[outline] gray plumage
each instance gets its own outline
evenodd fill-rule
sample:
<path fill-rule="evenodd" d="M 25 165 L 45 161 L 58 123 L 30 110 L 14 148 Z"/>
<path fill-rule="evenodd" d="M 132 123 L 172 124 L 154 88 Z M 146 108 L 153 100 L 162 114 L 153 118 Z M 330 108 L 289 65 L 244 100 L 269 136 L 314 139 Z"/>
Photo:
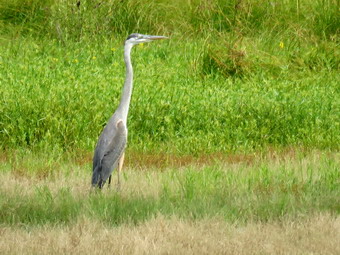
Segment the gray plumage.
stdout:
<path fill-rule="evenodd" d="M 124 51 L 124 59 L 126 67 L 126 76 L 120 103 L 117 109 L 106 125 L 101 134 L 96 146 L 93 159 L 93 165 L 92 186 L 102 188 L 108 178 L 111 179 L 111 174 L 115 168 L 119 167 L 118 176 L 118 186 L 119 184 L 119 175 L 122 165 L 124 157 L 124 152 L 127 142 L 127 120 L 133 85 L 133 70 L 130 55 L 133 46 L 140 43 L 150 42 L 154 40 L 164 39 L 168 37 L 160 36 L 153 36 L 134 33 L 134 34 L 129 35 L 125 42 Z"/>

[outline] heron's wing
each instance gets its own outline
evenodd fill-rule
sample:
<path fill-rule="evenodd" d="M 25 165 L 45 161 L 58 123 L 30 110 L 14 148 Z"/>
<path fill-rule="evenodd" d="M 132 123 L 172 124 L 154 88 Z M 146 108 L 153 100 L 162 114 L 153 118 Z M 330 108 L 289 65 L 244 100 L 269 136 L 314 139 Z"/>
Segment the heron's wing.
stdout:
<path fill-rule="evenodd" d="M 127 140 L 127 130 L 122 120 L 117 121 L 117 127 L 116 132 L 112 139 L 106 148 L 102 159 L 101 160 L 101 168 L 103 179 L 104 180 L 106 180 L 110 175 L 114 169 L 117 165 L 119 160 L 123 153 L 126 146 Z"/>

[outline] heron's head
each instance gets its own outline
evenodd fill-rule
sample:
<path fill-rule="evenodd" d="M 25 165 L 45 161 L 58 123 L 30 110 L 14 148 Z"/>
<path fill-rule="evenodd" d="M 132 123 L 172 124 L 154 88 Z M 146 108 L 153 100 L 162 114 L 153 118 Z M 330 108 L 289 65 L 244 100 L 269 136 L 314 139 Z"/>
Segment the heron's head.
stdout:
<path fill-rule="evenodd" d="M 126 40 L 125 44 L 126 43 L 129 43 L 133 45 L 135 45 L 137 44 L 151 42 L 155 40 L 159 40 L 169 38 L 164 36 L 146 35 L 135 33 L 132 34 L 130 34 Z"/>

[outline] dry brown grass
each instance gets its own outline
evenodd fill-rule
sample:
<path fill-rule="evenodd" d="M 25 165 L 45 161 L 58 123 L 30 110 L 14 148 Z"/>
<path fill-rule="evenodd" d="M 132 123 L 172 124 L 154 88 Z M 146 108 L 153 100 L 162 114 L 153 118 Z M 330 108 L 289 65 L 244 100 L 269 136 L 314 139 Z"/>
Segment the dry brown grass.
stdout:
<path fill-rule="evenodd" d="M 233 225 L 218 219 L 209 219 L 198 221 L 185 221 L 174 217 L 170 219 L 159 216 L 138 226 L 125 225 L 115 228 L 110 228 L 101 223 L 83 219 L 71 226 L 59 227 L 46 226 L 33 228 L 28 230 L 20 227 L 0 227 L 1 240 L 0 249 L 0 254 L 340 254 L 340 217 L 335 218 L 327 214 L 321 215 L 302 220 L 286 220 L 282 222 L 264 223 L 252 223 L 242 226 Z"/>
<path fill-rule="evenodd" d="M 168 155 L 134 155 L 136 159 L 135 165 L 131 163 L 131 155 L 127 157 L 127 164 L 124 165 L 123 172 L 123 182 L 121 194 L 126 197 L 135 194 L 144 196 L 159 197 L 159 193 L 162 189 L 163 178 L 166 178 L 172 188 L 176 188 L 178 184 L 176 181 L 171 181 L 168 175 L 174 168 L 179 176 L 188 166 L 198 170 L 206 166 L 211 165 L 222 168 L 224 171 L 235 172 L 241 176 L 246 175 L 253 171 L 259 165 L 266 164 L 274 171 L 279 171 L 282 166 L 293 169 L 301 169 L 301 174 L 300 178 L 304 178 L 307 171 L 311 166 L 315 169 L 322 168 L 322 162 L 320 159 L 325 153 L 317 151 L 308 152 L 305 156 L 298 155 L 304 152 L 288 149 L 281 152 L 273 150 L 263 154 L 235 155 L 224 155 L 219 154 L 202 156 L 197 158 L 190 156 L 179 157 Z M 73 195 L 82 197 L 88 195 L 90 191 L 91 167 L 91 162 L 66 161 L 61 163 L 45 176 L 38 174 L 30 174 L 29 169 L 36 167 L 29 163 L 32 161 L 37 161 L 36 165 L 40 166 L 46 164 L 46 160 L 30 156 L 24 157 L 14 164 L 10 162 L 8 155 L 0 153 L 0 162 L 3 161 L 3 169 L 9 168 L 11 170 L 2 172 L 0 167 L 0 177 L 2 181 L 1 189 L 7 193 L 11 193 L 30 194 L 38 187 L 47 186 L 52 193 L 60 190 L 61 187 L 65 188 L 69 188 Z M 326 153 L 327 157 L 339 163 L 339 153 Z M 115 191 L 116 179 L 116 175 L 114 172 L 113 177 L 113 184 L 111 189 L 104 188 L 104 192 L 110 193 Z M 145 156 L 145 165 L 142 164 L 142 156 Z"/>
<path fill-rule="evenodd" d="M 198 170 L 209 165 L 214 165 L 222 168 L 226 171 L 231 171 L 241 174 L 247 174 L 252 171 L 256 165 L 267 164 L 270 168 L 279 170 L 283 165 L 289 168 L 302 169 L 306 171 L 311 166 L 316 169 L 322 165 L 320 161 L 322 153 L 318 151 L 308 152 L 306 156 L 297 156 L 296 150 L 288 150 L 281 152 L 270 151 L 266 154 L 242 155 L 208 155 L 196 158 L 189 156 L 179 157 L 162 155 L 145 155 L 145 165 L 141 164 L 142 159 L 142 155 L 135 155 L 136 159 L 135 165 L 131 163 L 131 159 L 124 165 L 123 172 L 123 186 L 122 194 L 128 196 L 135 192 L 141 195 L 158 197 L 163 178 L 167 178 L 168 170 L 176 169 L 179 175 L 187 167 L 192 167 Z M 91 166 L 90 162 L 81 164 L 77 161 L 63 162 L 57 166 L 45 176 L 38 174 L 30 174 L 29 169 L 36 167 L 31 164 L 26 162 L 37 161 L 36 165 L 42 165 L 47 164 L 45 159 L 38 159 L 31 156 L 22 158 L 15 164 L 9 162 L 5 154 L 0 154 L 0 160 L 3 159 L 3 167 L 11 170 L 0 172 L 0 176 L 3 183 L 1 189 L 7 193 L 18 193 L 18 189 L 23 194 L 29 194 L 35 191 L 35 187 L 47 186 L 52 192 L 60 190 L 61 187 L 66 187 L 70 189 L 75 196 L 86 196 L 90 192 Z M 328 153 L 326 158 L 331 158 L 338 162 L 339 153 Z M 113 190 L 114 190 L 116 182 L 116 173 L 113 176 Z M 112 191 L 105 188 L 103 192 L 112 192 Z M 159 166 L 157 161 L 161 161 Z"/>
<path fill-rule="evenodd" d="M 160 215 L 136 226 L 124 224 L 117 227 L 112 227 L 82 215 L 76 222 L 72 222 L 67 225 L 21 226 L 0 225 L 0 254 L 171 254 L 340 254 L 340 217 L 324 213 L 312 216 L 304 215 L 298 219 L 294 218 L 288 218 L 266 223 L 254 222 L 245 225 L 239 224 L 232 224 L 220 218 L 197 220 L 184 219 L 174 216 L 170 218 Z M 58 191 L 62 187 L 69 188 L 73 196 L 81 198 L 88 196 L 90 189 L 90 182 L 91 170 L 89 165 L 70 163 L 61 164 L 56 170 L 55 174 L 43 178 L 39 175 L 18 175 L 16 169 L 23 173 L 26 166 L 18 164 L 14 170 L 8 160 L 4 160 L 3 170 L 9 167 L 10 171 L 3 171 L 0 175 L 2 182 L 1 190 L 7 193 L 27 195 L 34 192 L 37 187 L 46 185 L 52 193 Z M 273 153 L 263 158 L 256 158 L 255 162 L 249 164 L 248 160 L 223 161 L 218 163 L 226 171 L 242 172 L 240 174 L 248 174 L 254 170 L 254 165 L 266 162 L 274 172 L 284 166 L 288 168 L 307 169 L 312 165 L 315 170 L 322 166 L 319 152 L 312 153 L 304 157 L 298 157 L 292 152 L 282 157 Z M 125 178 L 121 194 L 127 197 L 134 193 L 143 196 L 150 196 L 159 197 L 163 180 L 169 176 L 167 170 L 161 171 L 155 167 L 149 169 L 142 167 L 133 168 L 128 166 L 124 172 Z M 201 165 L 191 162 L 195 169 Z M 105 194 L 116 191 L 104 189 Z M 181 168 L 177 168 L 178 171 L 181 175 Z M 335 158 L 335 154 L 328 157 Z M 174 183 L 171 187 L 179 184 Z"/>
<path fill-rule="evenodd" d="M 90 169 L 86 169 L 73 165 L 69 165 L 72 169 L 71 173 L 66 174 L 61 171 L 51 178 L 44 178 L 42 179 L 36 176 L 31 177 L 29 176 L 19 176 L 14 172 L 10 172 L 0 173 L 0 177 L 3 183 L 1 190 L 6 192 L 8 194 L 13 194 L 31 195 L 35 193 L 37 188 L 47 186 L 52 193 L 57 193 L 62 188 L 67 188 L 76 197 L 87 197 L 91 191 L 91 173 Z M 122 196 L 129 196 L 137 193 L 140 196 L 147 196 L 158 197 L 158 196 L 161 189 L 163 174 L 157 171 L 135 171 L 132 169 L 125 169 L 123 173 L 123 184 L 121 192 L 120 192 Z M 116 192 L 116 173 L 113 176 L 113 182 L 111 188 L 108 188 L 106 184 L 102 193 L 112 193 Z"/>
<path fill-rule="evenodd" d="M 124 167 L 138 169 L 146 169 L 155 168 L 163 170 L 167 168 L 176 168 L 185 167 L 193 165 L 197 165 L 201 166 L 214 164 L 215 162 L 227 164 L 245 164 L 250 165 L 263 160 L 269 161 L 277 159 L 295 159 L 298 155 L 303 153 L 316 155 L 325 153 L 317 150 L 309 151 L 305 148 L 295 147 L 289 147 L 279 150 L 268 147 L 267 151 L 252 153 L 227 153 L 229 154 L 221 153 L 200 154 L 196 156 L 190 155 L 178 155 L 162 153 L 144 153 L 131 151 L 127 151 L 125 158 Z M 86 151 L 76 151 L 73 161 L 80 165 L 84 165 L 92 163 L 92 152 L 90 153 Z"/>

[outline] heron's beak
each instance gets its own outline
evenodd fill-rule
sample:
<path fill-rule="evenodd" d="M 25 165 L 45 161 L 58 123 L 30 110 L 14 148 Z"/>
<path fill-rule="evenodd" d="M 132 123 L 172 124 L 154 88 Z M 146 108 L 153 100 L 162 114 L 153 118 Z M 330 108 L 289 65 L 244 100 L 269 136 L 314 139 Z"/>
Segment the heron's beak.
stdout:
<path fill-rule="evenodd" d="M 156 36 L 152 35 L 149 35 L 145 36 L 145 39 L 151 41 L 164 39 L 168 39 L 168 37 L 164 36 Z"/>

